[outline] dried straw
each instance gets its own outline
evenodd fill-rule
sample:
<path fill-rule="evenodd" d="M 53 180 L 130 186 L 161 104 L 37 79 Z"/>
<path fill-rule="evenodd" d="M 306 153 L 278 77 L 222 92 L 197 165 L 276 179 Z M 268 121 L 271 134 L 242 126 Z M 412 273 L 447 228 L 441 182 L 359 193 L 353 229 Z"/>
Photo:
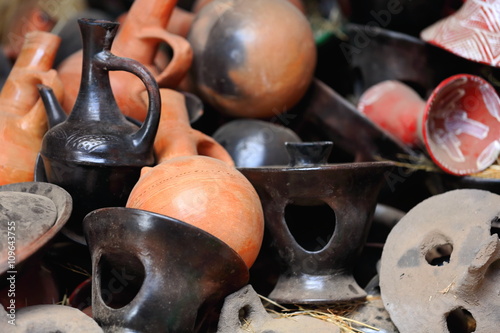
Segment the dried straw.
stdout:
<path fill-rule="evenodd" d="M 367 302 L 373 301 L 375 297 L 368 296 L 366 301 L 357 301 L 334 304 L 327 306 L 317 307 L 319 306 L 311 306 L 310 308 L 306 308 L 303 306 L 295 305 L 296 309 L 291 309 L 277 303 L 261 295 L 258 296 L 264 301 L 264 306 L 268 312 L 282 318 L 290 318 L 301 315 L 305 315 L 334 324 L 339 327 L 341 332 L 346 333 L 362 333 L 364 332 L 352 326 L 354 325 L 352 324 L 370 329 L 375 331 L 379 331 L 379 329 L 367 324 L 348 318 L 348 315 L 352 314 L 359 306 Z M 281 311 L 276 311 L 272 306 L 273 306 Z"/>

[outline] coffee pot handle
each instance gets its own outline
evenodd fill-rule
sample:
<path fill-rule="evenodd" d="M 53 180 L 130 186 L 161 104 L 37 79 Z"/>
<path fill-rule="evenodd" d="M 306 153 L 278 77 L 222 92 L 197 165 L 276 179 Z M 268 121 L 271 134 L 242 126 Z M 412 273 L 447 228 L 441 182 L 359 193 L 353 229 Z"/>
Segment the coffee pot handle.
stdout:
<path fill-rule="evenodd" d="M 149 70 L 143 65 L 137 61 L 129 58 L 120 57 L 116 56 L 109 52 L 101 52 L 96 56 L 95 61 L 106 70 L 113 71 L 126 71 L 131 73 L 140 78 L 144 85 L 145 85 L 148 96 L 148 113 L 142 125 L 137 132 L 132 135 L 133 144 L 137 147 L 152 147 L 154 142 L 159 123 L 161 108 L 161 100 L 158 85 L 155 79 Z"/>

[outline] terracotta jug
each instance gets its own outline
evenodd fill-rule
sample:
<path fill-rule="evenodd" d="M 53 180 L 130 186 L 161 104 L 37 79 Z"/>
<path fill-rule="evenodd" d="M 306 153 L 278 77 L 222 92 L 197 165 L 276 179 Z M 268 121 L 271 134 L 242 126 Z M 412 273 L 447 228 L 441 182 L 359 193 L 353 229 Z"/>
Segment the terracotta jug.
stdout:
<path fill-rule="evenodd" d="M 83 217 L 89 212 L 98 208 L 108 206 L 123 206 L 132 188 L 137 181 L 142 167 L 154 164 L 153 144 L 160 116 L 160 98 L 156 81 L 143 65 L 133 60 L 116 56 L 109 52 L 118 26 L 116 22 L 80 18 L 79 23 L 83 39 L 83 61 L 81 86 L 75 106 L 67 119 L 49 130 L 43 138 L 42 147 L 40 152 L 48 181 L 64 188 L 73 196 L 75 209 L 65 231 L 68 236 L 76 241 L 84 243 L 81 225 Z M 109 70 L 126 70 L 140 77 L 146 87 L 148 95 L 148 115 L 140 128 L 127 120 L 118 107 L 113 95 L 108 74 Z M 49 89 L 40 89 L 47 111 L 61 116 L 62 110 Z"/>
<path fill-rule="evenodd" d="M 133 59 L 145 65 L 155 78 L 161 87 L 170 88 L 176 87 L 186 74 L 191 64 L 192 54 L 190 44 L 183 38 L 165 30 L 177 0 L 137 0 L 133 4 L 124 21 L 116 37 L 112 50 L 115 55 Z M 126 72 L 117 72 L 110 75 L 111 83 L 118 105 L 124 114 L 140 121 L 144 121 L 147 111 L 140 97 L 143 86 L 138 78 Z M 67 58 L 57 69 L 65 86 L 66 92 L 63 107 L 67 113 L 72 109 L 77 96 L 81 72 L 82 52 L 80 51 Z M 161 41 L 173 48 L 173 57 L 162 71 L 155 65 L 155 59 Z"/>
<path fill-rule="evenodd" d="M 202 229 L 222 240 L 240 255 L 249 268 L 257 257 L 262 242 L 264 221 L 261 204 L 257 194 L 252 186 L 244 176 L 234 168 L 230 155 L 213 139 L 191 128 L 182 94 L 162 89 L 162 114 L 158 134 L 155 141 L 155 149 L 159 164 L 152 168 L 147 167 L 143 168 L 140 179 L 131 193 L 126 206 L 158 213 L 178 219 Z M 209 156 L 199 156 L 200 153 Z"/>
<path fill-rule="evenodd" d="M 0 155 L 0 185 L 22 182 L 32 181 L 36 157 L 41 145 L 42 138 L 47 129 L 47 120 L 43 104 L 38 94 L 37 83 L 42 83 L 53 87 L 56 97 L 62 100 L 63 92 L 62 85 L 55 70 L 50 69 L 60 42 L 60 38 L 54 34 L 38 31 L 27 34 L 23 48 L 0 94 L 0 139 L 3 145 Z"/>

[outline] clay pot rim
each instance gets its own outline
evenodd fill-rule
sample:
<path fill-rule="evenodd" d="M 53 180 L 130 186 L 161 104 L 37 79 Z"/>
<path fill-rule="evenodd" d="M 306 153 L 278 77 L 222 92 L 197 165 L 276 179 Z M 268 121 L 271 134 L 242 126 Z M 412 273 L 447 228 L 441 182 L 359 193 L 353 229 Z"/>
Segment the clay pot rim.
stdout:
<path fill-rule="evenodd" d="M 283 166 L 270 166 L 250 168 L 237 168 L 237 170 L 241 172 L 274 173 L 281 173 L 286 172 L 286 173 L 318 171 L 326 172 L 329 171 L 337 171 L 354 170 L 376 168 L 393 167 L 397 166 L 397 163 L 392 161 L 377 161 L 373 162 L 359 162 L 332 164 L 328 164 L 308 166 L 295 167 Z"/>
<path fill-rule="evenodd" d="M 72 209 L 72 198 L 70 194 L 60 186 L 45 182 L 33 182 L 26 182 L 9 184 L 0 186 L 0 192 L 10 192 L 29 193 L 44 196 L 53 201 L 57 209 L 57 218 L 53 225 L 43 234 L 38 238 L 34 240 L 22 248 L 23 249 L 16 247 L 16 265 L 18 265 L 36 252 L 49 242 L 63 227 L 70 217 Z M 50 188 L 52 193 L 56 193 L 56 195 L 61 195 L 63 199 L 63 203 L 59 205 L 43 192 Z M 2 262 L 0 265 L 0 275 L 4 273 L 8 270 L 7 262 Z M 30 191 L 35 185 L 38 186 L 36 190 L 32 192 Z"/>
<path fill-rule="evenodd" d="M 411 35 L 399 31 L 387 29 L 377 26 L 371 26 L 369 29 L 373 31 L 372 33 L 374 36 L 369 36 L 371 40 L 379 40 L 380 38 L 389 39 L 397 41 L 402 41 L 420 45 L 425 46 L 426 42 L 421 39 Z M 345 27 L 348 36 L 351 33 L 355 33 L 358 32 L 352 28 L 358 28 L 363 31 L 368 27 L 365 25 L 354 23 L 347 23 Z"/>
<path fill-rule="evenodd" d="M 422 121 L 421 134 L 422 140 L 429 155 L 434 163 L 447 173 L 457 176 L 461 176 L 468 175 L 482 171 L 484 170 L 479 168 L 471 169 L 457 168 L 447 164 L 445 160 L 441 158 L 440 152 L 435 149 L 432 149 L 431 143 L 433 142 L 428 125 L 429 125 L 429 119 L 434 103 L 440 98 L 442 98 L 441 94 L 442 90 L 457 81 L 461 80 L 465 80 L 464 84 L 474 84 L 475 88 L 479 88 L 481 86 L 487 86 L 489 89 L 486 93 L 497 95 L 495 88 L 486 80 L 478 76 L 470 74 L 462 74 L 464 73 L 451 76 L 442 81 L 433 91 L 426 103 Z M 500 122 L 497 122 L 496 127 L 493 122 L 487 124 L 500 130 Z M 462 98 L 466 98 L 469 95 L 465 94 Z"/>
<path fill-rule="evenodd" d="M 87 214 L 83 220 L 84 234 L 87 235 L 91 222 L 86 222 L 95 215 L 105 215 L 107 214 L 120 216 L 121 215 L 129 215 L 125 220 L 121 219 L 106 223 L 109 225 L 110 223 L 121 224 L 131 223 L 132 220 L 138 219 L 143 216 L 148 216 L 153 217 L 156 219 L 149 222 L 155 224 L 155 228 L 163 228 L 173 223 L 174 224 L 192 232 L 198 233 L 201 237 L 211 238 L 213 242 L 217 243 L 234 255 L 234 259 L 243 267 L 248 268 L 241 256 L 232 248 L 226 243 L 220 239 L 202 229 L 178 219 L 165 215 L 145 210 L 126 207 L 107 207 L 94 210 Z M 85 236 L 88 245 L 88 237 Z M 136 223 L 139 221 L 134 221 L 132 222 Z M 134 218 L 130 216 L 135 215 Z"/>
<path fill-rule="evenodd" d="M 466 32 L 475 28 L 471 25 L 464 25 L 463 15 L 467 15 L 467 11 L 474 9 L 477 11 L 485 6 L 482 1 L 464 0 L 463 5 L 454 13 L 432 24 L 421 31 L 420 34 L 421 39 L 426 42 L 464 59 L 474 62 L 487 65 L 492 67 L 499 68 L 500 66 L 500 62 L 493 59 L 489 60 L 485 58 L 485 53 L 475 54 L 475 57 L 459 48 L 453 47 L 453 43 L 448 40 L 441 40 L 442 34 L 443 33 L 437 34 L 445 29 L 447 29 L 448 34 L 456 36 L 459 35 L 466 36 L 466 38 L 462 37 L 461 40 L 471 40 L 475 39 L 464 32 Z M 489 28 L 488 33 L 494 33 L 493 29 L 491 29 L 491 25 L 483 19 L 483 23 Z"/>

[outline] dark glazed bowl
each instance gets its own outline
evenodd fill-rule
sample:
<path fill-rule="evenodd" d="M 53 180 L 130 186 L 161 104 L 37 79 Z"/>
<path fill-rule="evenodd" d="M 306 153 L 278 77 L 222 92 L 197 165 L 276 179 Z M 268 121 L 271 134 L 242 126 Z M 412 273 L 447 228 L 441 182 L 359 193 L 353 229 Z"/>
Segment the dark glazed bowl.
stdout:
<path fill-rule="evenodd" d="M 108 332 L 204 332 L 221 307 L 224 297 L 242 287 L 248 282 L 249 276 L 248 270 L 241 257 L 228 246 L 217 238 L 196 227 L 170 217 L 141 210 L 119 207 L 98 209 L 88 214 L 84 221 L 84 229 L 92 257 L 93 269 L 92 294 L 92 311 L 94 319 Z"/>

